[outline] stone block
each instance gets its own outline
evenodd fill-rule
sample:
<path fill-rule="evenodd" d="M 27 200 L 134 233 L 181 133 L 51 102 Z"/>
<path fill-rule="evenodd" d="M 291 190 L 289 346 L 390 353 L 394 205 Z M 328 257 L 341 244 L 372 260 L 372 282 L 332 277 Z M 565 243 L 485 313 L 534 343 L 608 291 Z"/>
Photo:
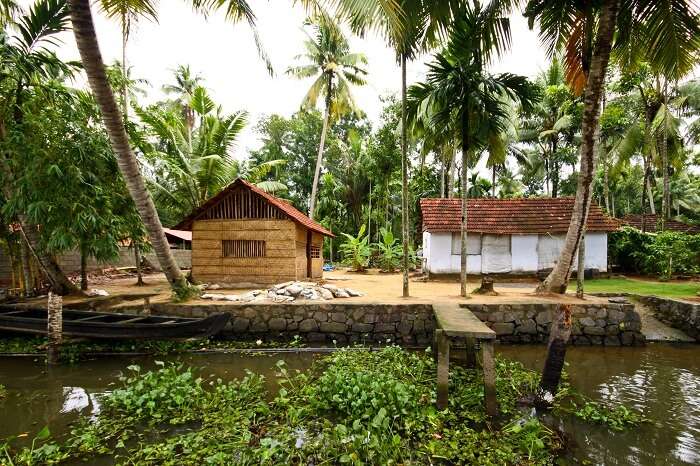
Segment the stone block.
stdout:
<path fill-rule="evenodd" d="M 314 312 L 313 317 L 317 322 L 324 322 L 328 320 L 328 313 L 326 312 Z"/>
<path fill-rule="evenodd" d="M 342 312 L 335 312 L 331 314 L 331 321 L 334 322 L 345 323 L 347 318 L 346 314 Z"/>
<path fill-rule="evenodd" d="M 537 325 L 533 319 L 527 319 L 520 322 L 523 322 L 517 327 L 515 329 L 516 334 L 537 334 Z"/>
<path fill-rule="evenodd" d="M 237 317 L 232 320 L 231 326 L 233 333 L 242 333 L 248 330 L 250 324 L 250 320 L 246 318 L 241 317 Z"/>
<path fill-rule="evenodd" d="M 599 346 L 603 344 L 603 338 L 602 336 L 592 335 L 588 337 L 591 342 L 592 345 L 597 345 Z"/>
<path fill-rule="evenodd" d="M 377 322 L 377 315 L 373 313 L 367 313 L 366 315 L 365 313 L 364 319 L 363 319 L 365 323 L 373 323 Z"/>
<path fill-rule="evenodd" d="M 319 326 L 317 321 L 313 319 L 304 319 L 306 320 L 302 320 L 299 324 L 299 330 L 302 332 L 314 332 L 318 331 Z"/>
<path fill-rule="evenodd" d="M 608 311 L 608 323 L 611 324 L 618 324 L 623 321 L 625 314 L 622 312 L 618 310 L 611 309 L 609 310 Z"/>
<path fill-rule="evenodd" d="M 386 323 L 379 323 L 375 324 L 375 332 L 380 333 L 394 333 L 396 329 L 396 324 L 394 323 L 384 322 Z"/>
<path fill-rule="evenodd" d="M 507 335 L 512 335 L 515 327 L 514 323 L 497 322 L 493 324 L 493 329 L 498 336 Z"/>
<path fill-rule="evenodd" d="M 503 322 L 503 312 L 497 311 L 493 312 L 488 313 L 488 321 L 491 322 Z"/>
<path fill-rule="evenodd" d="M 613 336 L 609 335 L 605 337 L 604 341 L 604 345 L 607 346 L 620 346 L 621 344 L 620 340 L 617 336 Z"/>
<path fill-rule="evenodd" d="M 411 322 L 407 321 L 398 324 L 397 329 L 400 334 L 405 336 L 410 334 L 412 330 L 413 326 Z"/>
<path fill-rule="evenodd" d="M 320 331 L 328 333 L 344 333 L 347 327 L 345 323 L 333 322 L 322 322 L 320 325 Z"/>
<path fill-rule="evenodd" d="M 587 337 L 583 336 L 574 336 L 573 339 L 573 344 L 576 346 L 582 346 L 591 345 L 590 341 Z"/>
<path fill-rule="evenodd" d="M 592 318 L 588 317 L 584 317 L 584 318 L 579 319 L 579 324 L 584 327 L 593 327 L 597 324 L 596 323 Z"/>
<path fill-rule="evenodd" d="M 250 326 L 250 331 L 255 333 L 264 332 L 268 331 L 268 326 L 266 322 L 261 319 L 257 319 L 252 322 L 251 328 Z"/>
<path fill-rule="evenodd" d="M 547 310 L 538 313 L 535 319 L 538 324 L 543 325 L 548 324 L 552 322 L 552 316 L 551 311 Z"/>
<path fill-rule="evenodd" d="M 583 329 L 583 333 L 587 335 L 592 335 L 601 336 L 606 334 L 606 330 L 603 328 L 595 326 L 584 326 Z"/>
<path fill-rule="evenodd" d="M 619 326 L 614 324 L 611 324 L 605 327 L 606 335 L 612 336 L 618 334 L 620 329 L 619 330 Z"/>
<path fill-rule="evenodd" d="M 287 328 L 287 324 L 286 319 L 278 317 L 274 318 L 271 318 L 268 322 L 268 326 L 271 331 L 282 331 L 286 329 Z"/>
<path fill-rule="evenodd" d="M 368 333 L 372 332 L 374 328 L 374 324 L 359 323 L 356 323 L 352 324 L 351 329 L 353 332 L 362 333 Z"/>
<path fill-rule="evenodd" d="M 624 346 L 632 346 L 634 343 L 634 332 L 629 331 L 625 331 L 621 333 L 620 338 L 621 344 Z"/>

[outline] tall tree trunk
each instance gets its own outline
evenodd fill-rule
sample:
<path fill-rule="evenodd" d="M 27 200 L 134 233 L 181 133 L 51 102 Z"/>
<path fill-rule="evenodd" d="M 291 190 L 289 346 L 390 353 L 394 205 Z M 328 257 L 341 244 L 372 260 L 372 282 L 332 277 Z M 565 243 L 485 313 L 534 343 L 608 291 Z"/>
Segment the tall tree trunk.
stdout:
<path fill-rule="evenodd" d="M 31 260 L 28 246 L 25 240 L 20 236 L 20 257 L 23 281 L 23 292 L 25 297 L 33 296 L 34 292 L 33 282 L 32 277 L 30 260 Z"/>
<path fill-rule="evenodd" d="M 569 305 L 561 304 L 554 316 L 551 325 L 546 357 L 541 380 L 536 399 L 536 405 L 541 408 L 545 408 L 550 406 L 557 392 L 565 360 L 567 345 L 571 332 L 571 310 Z"/>
<path fill-rule="evenodd" d="M 111 144 L 117 158 L 119 168 L 125 180 L 128 189 L 148 233 L 162 270 L 173 288 L 183 288 L 188 286 L 185 278 L 172 255 L 153 201 L 141 175 L 136 157 L 130 146 L 123 119 L 106 76 L 103 60 L 100 51 L 91 13 L 89 0 L 70 0 L 71 18 L 76 43 L 93 93 L 99 105 Z"/>
<path fill-rule="evenodd" d="M 85 292 L 88 288 L 87 267 L 87 255 L 85 250 L 81 246 L 80 251 L 80 289 Z"/>
<path fill-rule="evenodd" d="M 594 175 L 596 148 L 598 140 L 598 134 L 600 107 L 601 100 L 604 90 L 603 86 L 607 69 L 615 27 L 618 8 L 618 1 L 614 0 L 605 3 L 602 9 L 599 22 L 598 34 L 592 58 L 584 96 L 584 109 L 583 113 L 580 169 L 577 185 L 577 191 L 570 223 L 560 256 L 551 273 L 537 288 L 537 292 L 546 292 L 565 293 L 574 256 L 582 237 L 592 199 L 592 184 Z"/>
<path fill-rule="evenodd" d="M 455 180 L 456 155 L 456 150 L 453 150 L 450 162 L 448 177 L 447 194 L 446 198 L 454 198 Z"/>
<path fill-rule="evenodd" d="M 443 160 L 441 164 L 440 165 L 440 198 L 446 198 L 446 182 L 445 178 L 446 174 L 446 167 L 447 162 Z"/>
<path fill-rule="evenodd" d="M 610 201 L 609 179 L 609 175 L 608 156 L 607 152 L 603 146 L 601 146 L 601 154 L 603 157 L 603 166 L 604 182 L 603 186 L 604 194 L 604 200 L 606 212 L 610 215 L 611 210 Z"/>
<path fill-rule="evenodd" d="M 667 83 L 664 84 L 664 95 L 663 99 L 665 108 L 663 127 L 663 131 L 661 137 L 661 150 L 663 182 L 662 206 L 661 225 L 661 229 L 665 231 L 666 221 L 670 216 L 670 187 L 669 168 L 668 149 L 667 120 L 668 116 Z"/>
<path fill-rule="evenodd" d="M 330 101 L 327 98 L 322 129 L 319 146 L 315 168 L 314 177 L 309 205 L 309 217 L 313 220 L 319 181 L 322 163 L 323 153 L 325 145 L 325 141 L 329 124 Z"/>
<path fill-rule="evenodd" d="M 139 286 L 144 286 L 145 284 L 143 280 L 142 271 L 140 246 L 135 240 L 134 245 L 134 257 L 137 276 L 137 280 L 136 285 Z"/>
<path fill-rule="evenodd" d="M 496 196 L 496 166 L 495 164 L 492 168 L 492 197 L 495 198 Z"/>
<path fill-rule="evenodd" d="M 401 157 L 402 179 L 402 213 L 401 217 L 402 223 L 402 234 L 403 256 L 402 264 L 403 272 L 403 297 L 409 297 L 409 223 L 408 200 L 408 156 L 407 151 L 406 104 L 406 56 L 402 52 L 401 59 L 401 98 L 402 102 L 401 111 Z"/>
<path fill-rule="evenodd" d="M 47 355 L 47 364 L 54 365 L 58 363 L 60 359 L 60 349 L 62 342 L 62 296 L 51 291 L 48 292 L 47 314 L 47 332 L 48 336 Z"/>
<path fill-rule="evenodd" d="M 583 299 L 584 293 L 585 266 L 585 228 L 580 242 L 578 250 L 577 277 L 577 285 L 576 294 L 579 299 Z"/>
<path fill-rule="evenodd" d="M 468 221 L 468 210 L 467 206 L 468 196 L 468 156 L 470 144 L 470 128 L 468 115 L 469 111 L 467 103 L 462 120 L 462 156 L 461 179 L 462 188 L 461 211 L 461 230 L 460 239 L 461 243 L 460 258 L 460 296 L 467 297 L 468 293 L 467 288 L 468 266 L 468 235 L 467 231 Z"/>

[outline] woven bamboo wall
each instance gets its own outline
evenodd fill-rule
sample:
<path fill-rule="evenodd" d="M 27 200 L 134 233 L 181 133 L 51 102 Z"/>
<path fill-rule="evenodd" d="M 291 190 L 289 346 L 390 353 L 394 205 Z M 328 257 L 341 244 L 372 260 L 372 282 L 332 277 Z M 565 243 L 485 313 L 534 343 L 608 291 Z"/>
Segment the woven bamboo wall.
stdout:
<path fill-rule="evenodd" d="M 296 224 L 290 220 L 251 219 L 247 220 L 197 220 L 193 223 L 192 254 L 192 274 L 194 279 L 201 282 L 221 282 L 226 283 L 247 282 L 267 284 L 297 279 L 295 240 L 296 236 Z M 223 257 L 222 244 L 223 240 L 242 240 L 265 241 L 265 257 Z"/>

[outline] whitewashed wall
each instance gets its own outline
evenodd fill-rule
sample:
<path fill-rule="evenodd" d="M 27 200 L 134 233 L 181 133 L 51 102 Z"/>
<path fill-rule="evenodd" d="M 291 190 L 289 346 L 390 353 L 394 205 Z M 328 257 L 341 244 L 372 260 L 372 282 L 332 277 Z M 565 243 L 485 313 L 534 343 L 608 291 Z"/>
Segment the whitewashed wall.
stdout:
<path fill-rule="evenodd" d="M 537 250 L 538 244 L 538 235 L 534 234 L 529 235 L 511 235 L 512 272 L 529 272 L 536 271 L 538 267 L 538 254 Z"/>
<path fill-rule="evenodd" d="M 531 273 L 554 267 L 562 248 L 565 235 L 481 235 L 481 254 L 468 254 L 468 273 Z M 452 233 L 446 232 L 423 232 L 423 248 L 426 268 L 430 273 L 439 274 L 460 273 L 460 254 L 452 254 L 460 249 L 453 246 Z M 607 233 L 591 232 L 586 235 L 586 268 L 597 269 L 602 272 L 607 271 Z M 472 234 L 468 238 L 479 238 Z M 576 270 L 576 260 L 572 270 Z M 469 241 L 470 248 L 473 241 Z"/>

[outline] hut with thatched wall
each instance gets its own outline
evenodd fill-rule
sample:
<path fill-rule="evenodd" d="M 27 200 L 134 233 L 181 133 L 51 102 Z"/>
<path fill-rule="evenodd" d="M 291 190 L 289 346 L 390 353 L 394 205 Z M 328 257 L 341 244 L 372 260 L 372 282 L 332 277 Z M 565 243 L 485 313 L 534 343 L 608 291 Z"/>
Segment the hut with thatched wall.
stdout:
<path fill-rule="evenodd" d="M 322 277 L 324 236 L 334 236 L 331 232 L 299 211 L 286 201 L 276 197 L 241 179 L 238 179 L 193 212 L 174 228 L 192 231 L 192 278 L 198 282 L 237 284 L 269 284 L 287 281 Z"/>

